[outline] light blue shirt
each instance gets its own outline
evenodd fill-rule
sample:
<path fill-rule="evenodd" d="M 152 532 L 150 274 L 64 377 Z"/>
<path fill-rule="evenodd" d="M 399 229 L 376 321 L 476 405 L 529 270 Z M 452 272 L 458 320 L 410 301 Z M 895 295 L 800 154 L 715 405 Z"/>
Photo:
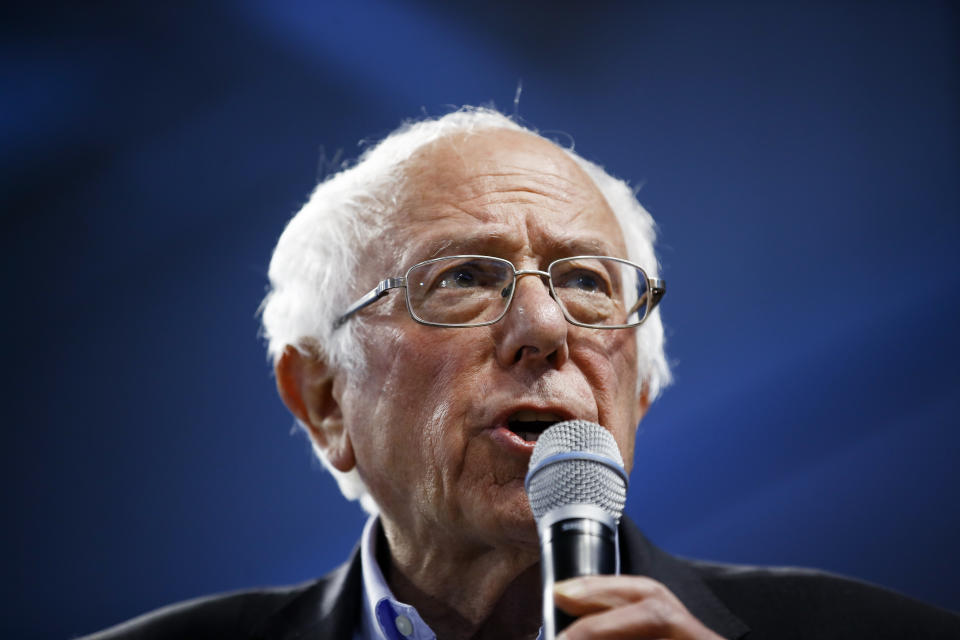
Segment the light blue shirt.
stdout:
<path fill-rule="evenodd" d="M 397 601 L 385 579 L 376 558 L 376 545 L 380 524 L 378 516 L 371 516 L 364 527 L 360 547 L 363 589 L 363 609 L 360 628 L 355 636 L 355 640 L 435 640 L 436 635 L 423 620 L 413 606 Z"/>
<path fill-rule="evenodd" d="M 376 544 L 381 522 L 377 516 L 371 516 L 364 527 L 360 547 L 363 589 L 363 609 L 360 626 L 353 640 L 435 640 L 436 636 L 432 629 L 425 623 L 413 606 L 397 601 L 385 579 L 376 558 Z M 538 640 L 542 640 L 542 628 L 538 635 Z"/>

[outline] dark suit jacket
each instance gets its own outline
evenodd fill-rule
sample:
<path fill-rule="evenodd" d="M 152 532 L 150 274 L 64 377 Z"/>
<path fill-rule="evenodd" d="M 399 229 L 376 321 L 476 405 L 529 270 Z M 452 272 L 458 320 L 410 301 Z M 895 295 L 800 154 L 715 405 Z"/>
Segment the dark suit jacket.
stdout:
<path fill-rule="evenodd" d="M 864 583 L 812 570 L 749 567 L 692 561 L 675 557 L 653 546 L 632 522 L 625 518 L 620 529 L 622 573 L 650 576 L 666 585 L 699 620 L 725 638 L 766 639 L 931 639 L 960 638 L 960 616 Z M 355 549 L 350 561 L 318 580 L 289 588 L 258 590 L 211 596 L 165 607 L 90 637 L 86 640 L 144 640 L 186 638 L 197 640 L 226 638 L 239 640 L 352 639 L 361 617 L 362 580 L 359 550 Z"/>

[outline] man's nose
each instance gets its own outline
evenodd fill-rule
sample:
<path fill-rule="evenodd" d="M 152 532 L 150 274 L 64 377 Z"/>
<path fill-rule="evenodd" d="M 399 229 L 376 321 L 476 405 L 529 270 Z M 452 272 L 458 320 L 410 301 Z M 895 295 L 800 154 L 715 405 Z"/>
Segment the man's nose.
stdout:
<path fill-rule="evenodd" d="M 548 363 L 556 368 L 568 359 L 567 335 L 569 326 L 558 303 L 552 297 L 543 272 L 531 271 L 520 271 L 517 276 L 513 298 L 505 316 L 498 324 L 499 334 L 496 345 L 497 359 L 502 365 L 509 366 L 519 363 Z"/>

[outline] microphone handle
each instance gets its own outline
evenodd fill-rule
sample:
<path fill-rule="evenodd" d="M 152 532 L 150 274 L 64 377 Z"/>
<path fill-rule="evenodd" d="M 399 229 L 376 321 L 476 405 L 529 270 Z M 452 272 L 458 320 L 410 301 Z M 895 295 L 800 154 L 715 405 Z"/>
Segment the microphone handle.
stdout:
<path fill-rule="evenodd" d="M 576 619 L 554 606 L 553 589 L 554 583 L 570 578 L 591 575 L 608 575 L 617 573 L 617 531 L 609 523 L 583 517 L 570 517 L 559 519 L 540 529 L 541 545 L 541 569 L 543 594 L 543 627 L 545 640 L 551 640 Z"/>

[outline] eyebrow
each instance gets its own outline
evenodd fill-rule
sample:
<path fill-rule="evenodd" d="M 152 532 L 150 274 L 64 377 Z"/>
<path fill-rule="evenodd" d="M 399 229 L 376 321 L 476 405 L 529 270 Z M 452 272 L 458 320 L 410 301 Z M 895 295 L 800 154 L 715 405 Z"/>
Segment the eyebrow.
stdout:
<path fill-rule="evenodd" d="M 470 236 L 453 238 L 449 237 L 442 238 L 427 245 L 425 253 L 426 259 L 430 259 L 444 255 L 468 254 L 488 251 L 491 247 L 501 250 L 507 251 L 518 248 L 518 243 L 508 236 L 498 232 L 489 232 Z"/>
<path fill-rule="evenodd" d="M 498 232 L 490 232 L 464 237 L 453 238 L 449 237 L 442 238 L 428 244 L 422 259 L 430 259 L 446 255 L 473 254 L 486 254 L 491 251 L 505 254 L 520 248 L 520 244 L 512 237 Z M 545 243 L 547 251 L 545 257 L 568 257 L 578 255 L 606 255 L 617 257 L 617 253 L 610 242 L 596 237 L 585 237 L 569 236 L 565 237 L 547 239 Z"/>
<path fill-rule="evenodd" d="M 612 244 L 606 240 L 596 237 L 576 237 L 572 236 L 553 239 L 549 240 L 549 246 L 553 252 L 570 256 L 577 255 L 606 255 L 616 257 L 616 253 Z"/>

